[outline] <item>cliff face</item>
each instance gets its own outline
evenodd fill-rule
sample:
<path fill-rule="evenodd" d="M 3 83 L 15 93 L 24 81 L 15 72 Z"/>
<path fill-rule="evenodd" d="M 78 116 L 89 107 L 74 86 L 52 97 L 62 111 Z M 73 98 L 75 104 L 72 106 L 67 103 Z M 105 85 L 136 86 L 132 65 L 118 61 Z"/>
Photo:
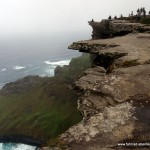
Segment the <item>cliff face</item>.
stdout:
<path fill-rule="evenodd" d="M 97 22 L 89 21 L 89 25 L 93 28 L 92 39 L 98 39 L 107 38 L 111 38 L 115 36 L 122 36 L 132 32 L 148 32 L 150 31 L 150 27 L 147 25 L 142 24 L 138 23 L 132 23 L 126 20 L 102 20 L 101 22 Z"/>
<path fill-rule="evenodd" d="M 78 42 L 75 42 L 68 47 L 71 49 L 78 50 L 81 52 L 86 52 L 91 54 L 91 59 L 93 63 L 93 67 L 84 72 L 81 78 L 74 83 L 74 88 L 83 92 L 83 95 L 78 100 L 78 108 L 84 117 L 83 121 L 72 127 L 66 132 L 60 136 L 60 140 L 64 141 L 73 150 L 79 149 L 84 150 L 98 150 L 129 149 L 147 149 L 150 147 L 147 143 L 150 139 L 150 116 L 150 86 L 149 82 L 150 78 L 150 34 L 148 33 L 150 29 L 148 26 L 137 23 L 131 23 L 124 21 L 111 21 L 107 20 L 100 23 L 94 22 L 90 22 L 90 24 L 93 28 L 93 38 L 106 38 L 107 36 L 102 37 L 111 33 L 116 36 L 122 32 L 130 34 L 122 36 L 106 39 L 101 39 Z"/>
<path fill-rule="evenodd" d="M 146 33 L 135 33 L 133 34 L 129 34 L 124 36 L 107 39 L 99 40 L 92 40 L 74 43 L 68 47 L 71 49 L 79 50 L 81 52 L 86 52 L 91 54 L 93 64 L 100 66 L 102 66 L 107 69 L 110 67 L 118 68 L 123 67 L 127 67 L 139 64 L 146 64 L 150 62 L 150 59 L 149 54 L 150 56 L 149 46 L 150 34 Z"/>

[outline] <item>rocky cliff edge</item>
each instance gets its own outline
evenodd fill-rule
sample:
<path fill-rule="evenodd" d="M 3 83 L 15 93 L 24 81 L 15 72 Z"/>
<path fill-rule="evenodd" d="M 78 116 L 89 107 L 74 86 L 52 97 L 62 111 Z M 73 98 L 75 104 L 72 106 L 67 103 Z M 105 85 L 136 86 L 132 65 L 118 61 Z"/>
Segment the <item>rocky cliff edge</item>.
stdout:
<path fill-rule="evenodd" d="M 93 40 L 75 42 L 68 47 L 71 49 L 78 50 L 81 52 L 91 53 L 91 57 L 92 67 L 86 71 L 84 73 L 74 84 L 74 88 L 83 92 L 83 95 L 78 100 L 78 108 L 83 116 L 83 121 L 72 127 L 70 129 L 60 136 L 59 140 L 62 141 L 68 145 L 68 149 L 92 150 L 139 149 L 149 149 L 150 147 L 150 105 L 150 33 L 149 35 L 150 30 L 149 26 L 137 23 L 131 23 L 126 21 L 104 20 L 100 23 L 94 22 L 88 22 L 93 28 Z M 111 38 L 112 34 L 114 38 Z"/>

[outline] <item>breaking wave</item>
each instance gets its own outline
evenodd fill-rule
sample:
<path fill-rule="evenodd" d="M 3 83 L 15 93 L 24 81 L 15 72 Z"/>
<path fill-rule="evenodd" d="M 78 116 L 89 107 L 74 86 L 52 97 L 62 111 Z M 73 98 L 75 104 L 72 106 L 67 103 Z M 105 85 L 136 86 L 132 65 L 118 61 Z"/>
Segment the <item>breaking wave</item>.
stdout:
<path fill-rule="evenodd" d="M 52 61 L 54 62 L 50 61 L 45 61 L 45 64 L 57 66 L 60 66 L 69 65 L 70 60 L 63 60 L 59 61 L 54 61 L 56 62 Z"/>
<path fill-rule="evenodd" d="M 23 144 L 7 143 L 3 144 L 5 143 L 0 143 L 0 150 L 35 150 L 36 148 L 36 147 Z"/>
<path fill-rule="evenodd" d="M 6 68 L 4 68 L 0 70 L 0 72 L 2 72 L 6 71 Z"/>
<path fill-rule="evenodd" d="M 44 72 L 44 74 L 40 75 L 44 77 L 45 76 L 54 76 L 54 71 L 57 66 L 61 66 L 61 67 L 65 65 L 69 65 L 69 64 L 71 60 L 63 60 L 59 61 L 44 61 L 45 64 L 47 64 L 47 66 Z"/>
<path fill-rule="evenodd" d="M 21 70 L 27 68 L 23 66 L 14 66 L 13 69 L 17 70 Z"/>

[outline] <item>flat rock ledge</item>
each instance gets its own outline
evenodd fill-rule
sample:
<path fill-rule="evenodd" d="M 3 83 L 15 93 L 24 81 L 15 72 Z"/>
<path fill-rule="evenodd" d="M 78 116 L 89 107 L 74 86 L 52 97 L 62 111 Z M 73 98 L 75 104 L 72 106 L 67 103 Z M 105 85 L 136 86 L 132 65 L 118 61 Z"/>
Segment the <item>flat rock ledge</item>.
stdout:
<path fill-rule="evenodd" d="M 141 64 L 149 64 L 150 62 L 150 34 L 146 33 L 134 33 L 136 34 L 131 33 L 129 34 L 124 36 L 107 39 L 91 40 L 76 42 L 69 46 L 69 49 L 79 50 L 81 52 L 91 53 L 92 62 L 93 64 L 101 66 L 104 66 L 106 69 L 110 67 L 110 66 L 114 68 L 127 67 L 128 67 Z"/>

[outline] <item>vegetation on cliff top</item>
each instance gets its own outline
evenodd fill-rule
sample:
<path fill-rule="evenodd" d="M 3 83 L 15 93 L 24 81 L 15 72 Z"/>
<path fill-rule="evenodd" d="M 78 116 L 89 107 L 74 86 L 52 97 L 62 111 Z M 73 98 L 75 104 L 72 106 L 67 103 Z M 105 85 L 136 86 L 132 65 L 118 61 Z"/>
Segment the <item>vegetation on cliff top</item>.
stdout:
<path fill-rule="evenodd" d="M 0 136 L 8 135 L 19 135 L 30 136 L 37 139 L 44 141 L 48 141 L 49 138 L 53 138 L 58 136 L 58 135 L 66 130 L 71 126 L 79 122 L 82 118 L 82 117 L 76 108 L 78 95 L 72 90 L 68 88 L 68 87 L 73 80 L 86 69 L 90 67 L 90 60 L 89 55 L 85 55 L 78 58 L 75 58 L 71 61 L 69 66 L 59 67 L 55 70 L 56 76 L 49 78 L 47 77 L 43 78 L 37 77 L 37 82 L 34 80 L 35 86 L 32 86 L 33 82 L 28 82 L 29 79 L 25 78 L 9 84 L 4 87 L 1 92 L 0 99 Z M 28 86 L 25 86 L 27 82 Z M 22 84 L 22 90 L 20 89 L 21 87 Z"/>

